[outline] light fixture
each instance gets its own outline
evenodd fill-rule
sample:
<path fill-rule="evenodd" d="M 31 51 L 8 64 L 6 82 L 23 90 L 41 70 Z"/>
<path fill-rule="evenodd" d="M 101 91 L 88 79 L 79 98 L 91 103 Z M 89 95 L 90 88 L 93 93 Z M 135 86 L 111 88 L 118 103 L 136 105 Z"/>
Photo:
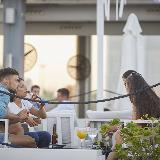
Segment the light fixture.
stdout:
<path fill-rule="evenodd" d="M 7 54 L 7 56 L 6 67 L 10 67 L 11 68 L 12 67 L 12 63 L 13 57 L 12 53 L 11 53 Z"/>
<path fill-rule="evenodd" d="M 15 22 L 15 9 L 13 8 L 6 8 L 5 11 L 5 23 L 10 24 L 14 24 Z"/>

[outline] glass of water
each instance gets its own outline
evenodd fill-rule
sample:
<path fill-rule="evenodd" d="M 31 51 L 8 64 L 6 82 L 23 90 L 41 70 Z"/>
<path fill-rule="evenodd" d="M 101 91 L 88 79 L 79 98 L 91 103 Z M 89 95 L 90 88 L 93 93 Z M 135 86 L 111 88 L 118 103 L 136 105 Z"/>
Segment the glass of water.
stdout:
<path fill-rule="evenodd" d="M 95 139 L 98 133 L 98 130 L 95 128 L 88 128 L 87 131 L 88 135 L 91 139 L 92 141 L 92 145 L 94 143 L 94 139 Z"/>

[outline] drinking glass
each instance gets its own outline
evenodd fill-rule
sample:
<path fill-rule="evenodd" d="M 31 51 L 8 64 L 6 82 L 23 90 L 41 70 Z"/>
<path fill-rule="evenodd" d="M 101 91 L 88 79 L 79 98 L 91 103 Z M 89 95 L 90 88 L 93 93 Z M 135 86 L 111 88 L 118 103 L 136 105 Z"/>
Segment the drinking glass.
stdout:
<path fill-rule="evenodd" d="M 95 128 L 88 128 L 87 131 L 88 135 L 91 139 L 92 141 L 92 145 L 94 142 L 94 140 L 98 133 L 98 130 Z"/>
<path fill-rule="evenodd" d="M 80 148 L 82 148 L 83 141 L 84 141 L 87 135 L 87 132 L 86 128 L 78 128 L 77 131 L 77 135 L 80 140 Z"/>

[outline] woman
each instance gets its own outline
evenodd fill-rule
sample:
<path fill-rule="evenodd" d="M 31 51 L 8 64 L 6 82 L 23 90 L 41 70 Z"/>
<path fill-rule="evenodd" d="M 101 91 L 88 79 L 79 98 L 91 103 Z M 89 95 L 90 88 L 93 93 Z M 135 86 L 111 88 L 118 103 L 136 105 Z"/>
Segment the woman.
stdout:
<path fill-rule="evenodd" d="M 139 119 L 147 114 L 149 118 L 150 117 L 159 118 L 160 116 L 160 100 L 159 98 L 151 88 L 149 88 L 149 86 L 142 76 L 140 74 L 133 70 L 129 70 L 125 72 L 122 77 L 124 82 L 125 87 L 128 94 L 135 93 L 137 92 L 137 94 L 134 94 L 129 97 L 132 104 L 133 113 L 132 115 L 132 119 L 134 120 Z M 117 130 L 115 137 L 116 144 L 121 144 L 122 142 L 122 140 L 120 134 L 120 130 L 118 130 L 118 127 L 117 127 L 113 126 L 115 127 L 111 130 L 113 131 Z M 107 160 L 116 160 L 117 158 L 115 152 L 111 152 L 108 157 Z M 114 146 L 113 149 L 114 151 Z"/>
<path fill-rule="evenodd" d="M 35 107 L 29 101 L 18 98 L 14 98 L 13 101 L 14 102 L 9 103 L 8 108 L 10 113 L 18 114 L 21 111 L 26 109 L 28 112 L 29 116 L 25 121 L 27 124 L 31 126 L 31 127 L 36 126 L 40 123 L 39 118 L 43 118 L 42 119 L 46 118 L 46 113 L 44 105 L 40 105 L 40 106 L 39 110 L 35 109 Z M 30 132 L 24 133 L 24 130 L 21 124 L 22 123 L 16 123 L 18 124 L 14 124 L 9 128 L 9 132 L 16 135 L 28 135 L 35 139 L 38 148 L 48 147 L 49 146 L 51 138 L 50 134 L 47 132 L 42 131 L 38 132 Z M 17 89 L 17 96 L 22 97 L 26 97 L 27 95 L 27 89 L 25 84 L 23 80 L 21 78 Z M 37 117 L 38 118 L 33 118 L 29 115 L 33 115 Z"/>
<path fill-rule="evenodd" d="M 133 112 L 133 119 L 139 119 L 143 116 L 147 114 L 148 114 L 149 117 L 159 118 L 160 116 L 160 100 L 159 98 L 151 88 L 149 88 L 149 86 L 142 76 L 138 73 L 137 72 L 132 70 L 129 70 L 125 72 L 122 77 L 124 82 L 125 87 L 128 94 L 143 90 L 143 91 L 129 97 L 132 104 Z"/>

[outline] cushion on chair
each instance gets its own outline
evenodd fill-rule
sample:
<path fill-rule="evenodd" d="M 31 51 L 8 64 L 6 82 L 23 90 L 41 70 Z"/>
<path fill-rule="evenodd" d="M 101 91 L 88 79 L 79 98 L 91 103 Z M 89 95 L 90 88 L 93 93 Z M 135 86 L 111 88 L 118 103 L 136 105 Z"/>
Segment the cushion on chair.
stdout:
<path fill-rule="evenodd" d="M 88 118 L 93 119 L 111 119 L 115 118 L 126 119 L 131 119 L 132 117 L 132 111 L 130 110 L 116 111 L 105 111 L 107 112 L 99 111 L 94 111 L 88 110 L 86 113 L 88 117 Z"/>

